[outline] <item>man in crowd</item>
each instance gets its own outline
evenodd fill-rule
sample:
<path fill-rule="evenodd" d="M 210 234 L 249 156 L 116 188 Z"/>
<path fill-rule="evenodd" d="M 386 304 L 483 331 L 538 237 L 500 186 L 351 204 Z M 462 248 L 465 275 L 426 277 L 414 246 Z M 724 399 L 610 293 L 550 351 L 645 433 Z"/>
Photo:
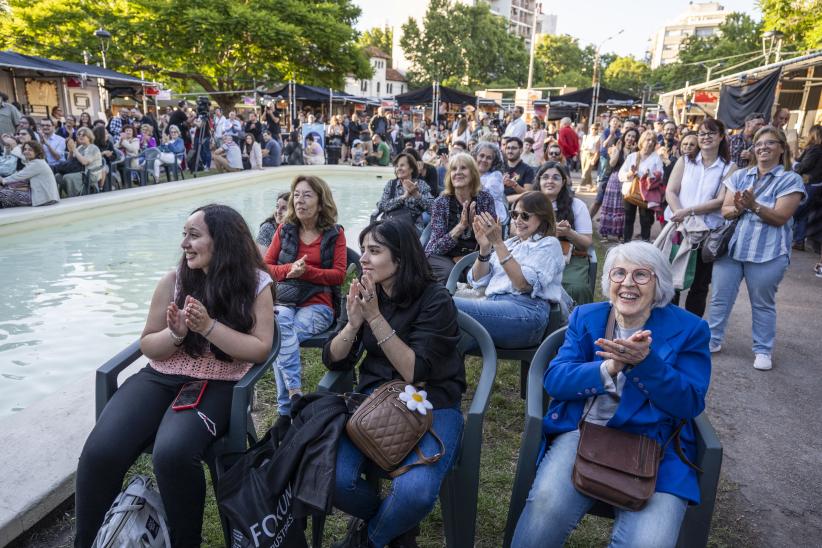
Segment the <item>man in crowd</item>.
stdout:
<path fill-rule="evenodd" d="M 17 126 L 22 118 L 22 114 L 20 112 L 15 106 L 8 102 L 8 96 L 4 93 L 0 91 L 0 135 L 3 134 L 13 135 L 16 131 Z"/>
<path fill-rule="evenodd" d="M 384 113 L 384 109 L 380 106 L 378 109 L 377 115 L 371 119 L 368 126 L 371 133 L 379 135 L 383 142 L 386 140 L 389 128 L 389 122 Z"/>
<path fill-rule="evenodd" d="M 765 125 L 765 116 L 761 113 L 750 113 L 745 118 L 744 127 L 742 132 L 736 135 L 732 136 L 729 143 L 731 156 L 731 161 L 736 164 L 738 168 L 745 168 L 752 164 L 754 157 L 752 148 L 753 146 L 753 137 L 758 130 Z"/>
<path fill-rule="evenodd" d="M 263 139 L 262 158 L 262 163 L 264 167 L 277 167 L 281 165 L 282 161 L 282 147 L 277 139 L 274 139 L 271 130 L 265 130 L 262 134 Z"/>
<path fill-rule="evenodd" d="M 274 139 L 282 144 L 282 136 L 281 138 L 282 131 L 279 113 L 273 105 L 269 105 L 265 110 L 264 121 L 273 139 Z"/>
<path fill-rule="evenodd" d="M 64 159 L 66 148 L 66 140 L 62 137 L 55 134 L 55 129 L 54 124 L 50 119 L 46 118 L 40 122 L 40 126 L 42 138 L 42 143 L 47 163 L 51 166 L 56 165 Z"/>
<path fill-rule="evenodd" d="M 676 138 L 677 132 L 677 127 L 675 123 L 669 120 L 664 123 L 660 141 L 658 138 L 659 145 L 657 152 L 663 162 L 663 183 L 666 185 L 679 156 L 679 142 Z"/>
<path fill-rule="evenodd" d="M 121 108 L 119 111 L 117 116 L 113 116 L 109 124 L 109 132 L 114 143 L 118 142 L 122 131 L 122 128 L 131 124 L 130 111 L 126 108 Z"/>
<path fill-rule="evenodd" d="M 252 134 L 257 142 L 262 142 L 262 133 L 263 129 L 262 125 L 258 120 L 256 112 L 251 112 L 245 125 L 244 130 L 244 134 Z"/>
<path fill-rule="evenodd" d="M 524 110 L 521 106 L 516 106 L 511 113 L 512 118 L 506 127 L 503 135 L 503 139 L 511 137 L 518 137 L 521 142 L 524 138 L 528 128 L 526 123 L 523 118 Z"/>
<path fill-rule="evenodd" d="M 525 163 L 521 158 L 523 147 L 523 141 L 516 137 L 510 137 L 504 143 L 504 152 L 506 163 L 503 173 L 504 192 L 507 197 L 509 202 L 515 201 L 515 196 L 533 189 L 534 178 L 535 174 L 533 168 Z"/>
<path fill-rule="evenodd" d="M 222 145 L 213 151 L 212 163 L 216 166 L 217 171 L 221 173 L 243 171 L 242 155 L 240 147 L 234 141 L 230 134 L 224 133 L 222 139 Z"/>
<path fill-rule="evenodd" d="M 798 133 L 795 129 L 786 127 L 790 118 L 790 110 L 785 107 L 781 107 L 777 106 L 772 121 L 773 126 L 783 130 L 785 134 L 788 145 L 791 151 L 791 155 L 794 159 L 798 158 L 799 152 L 799 138 Z"/>
<path fill-rule="evenodd" d="M 573 159 L 579 154 L 579 138 L 576 132 L 572 126 L 572 122 L 570 118 L 566 117 L 561 119 L 560 124 L 560 129 L 558 133 L 558 143 L 562 154 L 568 162 L 573 163 Z"/>
<path fill-rule="evenodd" d="M 169 122 L 165 129 L 166 136 L 168 135 L 169 129 L 173 124 L 175 126 L 180 130 L 181 136 L 187 148 L 190 148 L 191 141 L 188 123 L 188 116 L 186 112 L 187 103 L 184 99 L 178 103 L 178 108 L 172 112 L 169 118 Z"/>
<path fill-rule="evenodd" d="M 214 110 L 213 119 L 214 136 L 218 141 L 221 141 L 226 119 L 223 115 L 220 107 L 216 107 Z"/>
<path fill-rule="evenodd" d="M 236 116 L 236 112 L 232 110 L 229 112 L 228 117 L 223 120 L 221 136 L 229 135 L 235 142 L 239 142 L 239 135 L 242 128 L 241 123 Z"/>
<path fill-rule="evenodd" d="M 368 165 L 388 166 L 390 163 L 390 148 L 384 141 L 382 137 L 379 133 L 374 133 L 372 137 L 373 151 L 365 157 Z"/>

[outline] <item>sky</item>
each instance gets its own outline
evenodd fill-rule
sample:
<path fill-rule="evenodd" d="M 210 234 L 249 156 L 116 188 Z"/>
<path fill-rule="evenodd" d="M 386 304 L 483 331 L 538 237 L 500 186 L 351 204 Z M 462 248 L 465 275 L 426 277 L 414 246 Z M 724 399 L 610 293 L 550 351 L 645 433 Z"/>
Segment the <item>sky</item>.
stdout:
<path fill-rule="evenodd" d="M 626 30 L 619 38 L 610 41 L 601 47 L 603 52 L 614 52 L 620 55 L 633 55 L 640 59 L 644 57 L 650 36 L 668 21 L 675 18 L 688 7 L 688 0 L 633 0 L 629 2 L 600 0 L 584 2 L 564 0 L 543 0 L 543 12 L 557 14 L 557 34 L 568 34 L 579 39 L 581 45 L 596 44 L 622 29 Z M 361 31 L 374 27 L 402 24 L 412 15 L 422 19 L 427 4 L 426 0 L 352 0 L 363 11 L 356 27 Z M 728 12 L 738 11 L 747 13 L 757 20 L 761 15 L 754 0 L 719 0 Z M 586 18 L 579 17 L 581 12 L 593 16 Z"/>

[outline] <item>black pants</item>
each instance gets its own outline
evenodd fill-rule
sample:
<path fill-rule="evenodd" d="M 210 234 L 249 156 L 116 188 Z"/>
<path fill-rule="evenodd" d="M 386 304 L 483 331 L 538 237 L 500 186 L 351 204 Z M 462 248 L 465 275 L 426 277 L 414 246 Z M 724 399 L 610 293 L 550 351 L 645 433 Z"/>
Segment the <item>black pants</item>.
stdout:
<path fill-rule="evenodd" d="M 697 255 L 694 278 L 693 282 L 686 298 L 685 309 L 693 313 L 698 316 L 702 317 L 705 311 L 709 289 L 712 279 L 712 275 L 713 263 L 706 263 L 702 261 L 701 252 L 701 248 L 693 252 Z M 679 307 L 680 295 L 680 291 L 676 291 L 671 302 Z"/>
<path fill-rule="evenodd" d="M 651 228 L 654 221 L 654 211 L 647 208 L 642 208 L 623 200 L 625 214 L 623 236 L 624 242 L 629 242 L 633 239 L 634 227 L 638 208 L 640 220 L 641 238 L 645 241 L 650 241 Z"/>
<path fill-rule="evenodd" d="M 162 374 L 146 367 L 125 381 L 105 408 L 85 444 L 79 460 L 76 478 L 76 527 L 75 548 L 86 548 L 91 546 L 106 512 L 121 489 L 124 476 L 137 457 L 153 443 L 152 455 L 155 474 L 167 516 L 173 547 L 200 547 L 206 484 L 201 460 L 206 450 L 216 438 L 208 429 L 198 410 L 214 421 L 217 437 L 227 431 L 234 381 L 209 381 L 198 408 L 174 412 L 170 407 L 183 384 L 192 380 L 188 377 Z"/>

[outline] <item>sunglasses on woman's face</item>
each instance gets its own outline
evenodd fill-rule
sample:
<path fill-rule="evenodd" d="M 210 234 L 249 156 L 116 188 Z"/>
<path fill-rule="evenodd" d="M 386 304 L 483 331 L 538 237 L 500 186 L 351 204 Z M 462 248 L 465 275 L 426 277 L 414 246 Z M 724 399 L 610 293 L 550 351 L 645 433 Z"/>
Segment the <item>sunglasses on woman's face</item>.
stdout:
<path fill-rule="evenodd" d="M 524 222 L 529 222 L 533 215 L 533 214 L 525 212 L 514 210 L 511 214 L 511 218 L 515 221 L 517 220 L 521 217 Z"/>

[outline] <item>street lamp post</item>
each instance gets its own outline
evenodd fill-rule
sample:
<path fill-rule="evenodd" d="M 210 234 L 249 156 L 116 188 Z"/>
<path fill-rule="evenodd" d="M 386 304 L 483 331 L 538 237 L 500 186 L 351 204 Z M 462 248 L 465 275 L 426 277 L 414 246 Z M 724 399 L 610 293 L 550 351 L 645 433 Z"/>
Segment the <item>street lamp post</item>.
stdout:
<path fill-rule="evenodd" d="M 531 37 L 530 42 L 529 67 L 527 85 L 527 89 L 531 89 L 533 81 L 535 50 L 537 19 L 538 15 L 541 14 L 541 3 L 537 2 L 535 5 L 533 16 Z"/>
<path fill-rule="evenodd" d="M 717 63 L 709 66 L 704 63 L 700 63 L 700 67 L 701 66 L 706 69 L 707 73 L 706 74 L 706 82 L 710 81 L 711 79 L 711 75 L 713 70 L 722 66 L 723 66 L 723 62 L 719 62 Z"/>
<path fill-rule="evenodd" d="M 94 36 L 100 40 L 100 48 L 103 67 L 105 70 L 107 67 L 106 54 L 109 48 L 112 36 L 110 32 L 109 32 L 101 27 L 94 32 Z M 98 78 L 98 88 L 102 105 L 105 113 L 106 106 L 110 107 L 108 98 L 108 94 L 106 93 L 104 84 L 101 83 L 103 79 Z"/>
<path fill-rule="evenodd" d="M 595 59 L 593 71 L 592 89 L 592 102 L 588 125 L 592 124 L 598 107 L 600 84 L 599 68 L 600 62 L 600 50 L 603 45 L 612 39 L 620 35 L 624 32 L 624 29 L 620 29 L 617 33 L 606 38 L 597 47 L 595 53 Z"/>

